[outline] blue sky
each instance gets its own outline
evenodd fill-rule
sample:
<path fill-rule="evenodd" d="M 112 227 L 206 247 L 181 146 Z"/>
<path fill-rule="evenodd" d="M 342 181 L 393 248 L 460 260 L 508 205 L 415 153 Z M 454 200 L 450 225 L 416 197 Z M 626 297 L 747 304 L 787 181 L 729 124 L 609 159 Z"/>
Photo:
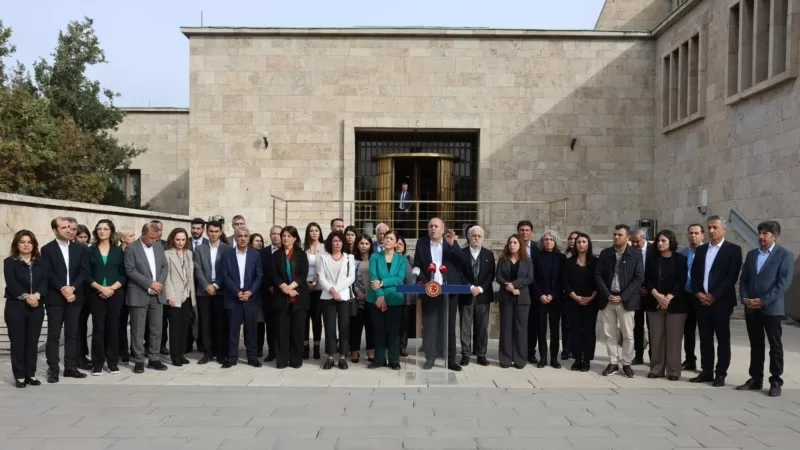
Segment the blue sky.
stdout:
<path fill-rule="evenodd" d="M 91 70 L 88 74 L 121 95 L 116 102 L 119 106 L 164 106 L 187 107 L 189 103 L 188 82 L 189 53 L 187 40 L 179 31 L 180 26 L 199 26 L 202 9 L 205 26 L 298 27 L 403 26 L 451 26 L 535 29 L 592 29 L 605 0 L 407 0 L 392 2 L 376 0 L 311 0 L 302 1 L 244 0 L 141 0 L 134 2 L 99 0 L 29 0 L 23 1 L 1 0 L 0 17 L 6 26 L 13 28 L 12 43 L 18 47 L 15 58 L 29 65 L 39 57 L 48 56 L 56 45 L 58 30 L 63 29 L 69 21 L 88 16 L 95 20 L 95 28 L 109 63 Z"/>

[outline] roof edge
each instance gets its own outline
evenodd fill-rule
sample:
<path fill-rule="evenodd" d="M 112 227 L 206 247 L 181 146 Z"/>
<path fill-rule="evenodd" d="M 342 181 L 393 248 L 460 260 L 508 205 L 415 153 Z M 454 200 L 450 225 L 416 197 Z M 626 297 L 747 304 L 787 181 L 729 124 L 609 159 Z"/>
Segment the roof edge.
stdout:
<path fill-rule="evenodd" d="M 175 107 L 119 107 L 119 109 L 126 113 L 139 113 L 162 114 L 172 113 L 175 114 L 187 114 L 190 112 L 190 108 Z"/>

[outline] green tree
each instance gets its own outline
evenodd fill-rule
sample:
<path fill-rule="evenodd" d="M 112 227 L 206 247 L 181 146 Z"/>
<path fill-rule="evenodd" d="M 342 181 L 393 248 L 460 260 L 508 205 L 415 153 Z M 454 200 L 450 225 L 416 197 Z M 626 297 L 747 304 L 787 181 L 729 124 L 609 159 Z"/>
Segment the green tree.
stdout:
<path fill-rule="evenodd" d="M 107 62 L 94 32 L 92 19 L 71 22 L 65 31 L 59 33 L 58 44 L 50 62 L 42 58 L 34 64 L 33 80 L 23 66 L 19 63 L 10 75 L 4 66 L 0 65 L 3 74 L 0 80 L 0 157 L 5 163 L 0 169 L 0 190 L 28 195 L 131 207 L 115 180 L 120 170 L 128 168 L 133 158 L 145 151 L 144 148 L 121 144 L 112 134 L 123 120 L 125 114 L 112 103 L 117 94 L 101 86 L 99 82 L 89 79 L 85 73 L 88 67 Z M 10 43 L 11 31 L 0 22 L 0 60 L 13 54 L 14 48 Z"/>

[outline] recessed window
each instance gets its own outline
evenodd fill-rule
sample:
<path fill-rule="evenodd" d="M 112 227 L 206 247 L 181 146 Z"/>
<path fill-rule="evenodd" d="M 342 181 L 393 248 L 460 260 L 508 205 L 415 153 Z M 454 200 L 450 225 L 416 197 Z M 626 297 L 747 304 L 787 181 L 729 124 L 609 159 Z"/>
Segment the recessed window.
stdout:
<path fill-rule="evenodd" d="M 699 31 L 663 57 L 662 62 L 662 126 L 665 132 L 693 121 L 702 117 L 702 101 L 701 86 L 704 63 L 703 59 L 704 51 Z"/>
<path fill-rule="evenodd" d="M 141 171 L 138 169 L 131 169 L 129 170 L 120 170 L 116 172 L 115 181 L 119 189 L 124 195 L 124 200 L 127 207 L 134 208 L 139 208 L 141 205 Z"/>

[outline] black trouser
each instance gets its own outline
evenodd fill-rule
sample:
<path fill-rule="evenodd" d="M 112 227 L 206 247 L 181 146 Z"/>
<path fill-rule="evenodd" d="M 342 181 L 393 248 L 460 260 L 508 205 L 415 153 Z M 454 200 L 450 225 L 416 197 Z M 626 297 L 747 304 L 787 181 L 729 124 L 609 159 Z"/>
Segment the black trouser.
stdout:
<path fill-rule="evenodd" d="M 636 310 L 634 316 L 634 344 L 635 358 L 639 359 L 643 359 L 644 354 L 645 338 L 644 340 L 645 323 L 649 323 L 646 314 L 645 309 L 641 308 Z M 648 349 L 648 356 L 650 352 Z"/>
<path fill-rule="evenodd" d="M 782 327 L 781 323 L 782 317 L 765 315 L 760 311 L 747 311 L 745 315 L 746 324 L 750 345 L 750 359 L 749 374 L 752 379 L 762 381 L 764 376 L 765 344 L 765 334 L 769 347 L 769 370 L 771 375 L 769 379 L 770 383 L 778 383 L 781 387 L 784 383 L 781 377 L 783 373 L 784 361 L 782 342 Z"/>
<path fill-rule="evenodd" d="M 170 333 L 169 340 L 170 344 L 169 348 L 171 359 L 173 363 L 179 362 L 184 357 L 186 348 L 186 342 L 191 321 L 191 316 L 192 310 L 191 299 L 187 299 L 178 307 L 173 307 L 168 305 L 164 305 L 164 310 L 169 318 L 170 324 L 168 332 Z"/>
<path fill-rule="evenodd" d="M 325 349 L 327 356 L 334 356 L 337 352 L 337 342 L 338 340 L 338 353 L 345 356 L 349 351 L 349 342 L 350 312 L 351 304 L 347 301 L 321 300 L 322 318 L 323 316 L 326 344 Z M 341 338 L 337 339 L 337 329 L 338 334 Z"/>
<path fill-rule="evenodd" d="M 264 298 L 263 302 L 264 324 L 266 338 L 266 342 L 268 349 L 268 353 L 273 354 L 276 352 L 275 336 L 277 326 L 275 318 L 278 312 L 270 308 L 270 301 Z M 265 343 L 262 340 L 257 348 L 262 349 Z M 259 334 L 259 339 L 263 339 L 263 335 Z M 260 328 L 259 329 L 258 333 L 261 333 Z"/>
<path fill-rule="evenodd" d="M 167 342 L 173 343 L 168 329 L 170 321 L 170 315 L 168 309 L 164 307 L 162 314 L 162 328 L 161 341 L 160 348 L 163 349 L 167 347 Z M 185 347 L 185 338 L 181 339 Z M 183 348 L 179 351 L 183 352 Z M 172 345 L 170 343 L 170 348 Z"/>
<path fill-rule="evenodd" d="M 237 301 L 232 308 L 226 310 L 229 320 L 229 327 L 227 359 L 230 364 L 237 364 L 240 338 L 240 334 L 243 324 L 246 355 L 249 362 L 257 359 L 256 336 L 256 328 L 258 312 L 258 305 L 254 302 L 241 302 Z"/>
<path fill-rule="evenodd" d="M 403 308 L 402 326 L 400 332 L 400 343 L 401 349 L 406 349 L 408 346 L 408 342 L 410 330 L 416 330 L 416 303 L 411 305 L 405 305 Z"/>
<path fill-rule="evenodd" d="M 46 346 L 46 358 L 49 370 L 56 373 L 59 369 L 60 358 L 59 353 L 61 332 L 63 327 L 65 337 L 64 352 L 64 363 L 65 369 L 76 369 L 78 361 L 77 354 L 78 343 L 77 342 L 78 322 L 83 302 L 78 303 L 77 301 L 72 303 L 66 303 L 50 305 L 45 305 L 48 321 L 48 334 Z"/>
<path fill-rule="evenodd" d="M 551 303 L 544 305 L 541 301 L 537 302 L 539 311 L 538 339 L 540 361 L 548 361 L 548 352 L 547 333 L 549 324 L 550 337 L 549 352 L 550 360 L 556 360 L 558 357 L 560 342 L 560 325 L 562 304 L 554 299 Z"/>
<path fill-rule="evenodd" d="M 707 375 L 726 376 L 731 360 L 730 320 L 731 310 L 722 308 L 716 309 L 714 304 L 710 307 L 703 306 L 698 302 L 696 306 L 697 310 L 697 320 L 699 329 L 702 371 Z M 717 343 L 717 360 L 716 371 L 714 365 L 715 359 L 714 342 L 715 336 Z"/>
<path fill-rule="evenodd" d="M 441 357 L 445 358 L 448 363 L 456 363 L 456 337 L 455 333 L 458 304 L 458 296 L 443 294 L 436 298 L 432 298 L 425 295 L 419 296 L 422 302 L 423 338 L 423 345 L 426 361 L 432 362 Z M 376 345 L 379 331 L 375 330 Z"/>
<path fill-rule="evenodd" d="M 91 359 L 93 368 L 100 370 L 107 361 L 109 368 L 117 367 L 119 362 L 119 338 L 120 332 L 119 325 L 120 321 L 119 317 L 124 300 L 121 290 L 115 290 L 113 295 L 107 299 L 101 298 L 96 291 L 88 293 L 88 303 L 90 307 L 93 327 Z"/>
<path fill-rule="evenodd" d="M 375 334 L 370 314 L 364 309 L 368 306 L 365 303 L 364 308 L 358 308 L 358 312 L 356 316 L 351 316 L 350 326 L 349 347 L 351 351 L 360 351 L 362 339 L 362 329 L 366 337 L 366 349 L 371 350 L 375 348 L 374 338 Z"/>
<path fill-rule="evenodd" d="M 87 298 L 82 305 L 78 321 L 78 355 L 79 359 L 87 358 L 90 354 L 90 349 L 88 337 L 88 324 L 90 317 L 92 314 L 90 303 Z M 93 336 L 95 331 L 93 330 Z"/>
<path fill-rule="evenodd" d="M 509 367 L 512 363 L 518 367 L 524 367 L 526 364 L 526 358 L 532 354 L 528 346 L 530 340 L 528 335 L 530 328 L 528 321 L 530 317 L 530 309 L 536 308 L 536 305 L 524 304 L 519 304 L 518 299 L 512 299 L 499 302 L 499 310 L 500 314 L 499 321 L 500 334 L 499 341 L 499 361 L 502 367 Z"/>
<path fill-rule="evenodd" d="M 684 344 L 685 360 L 690 363 L 695 363 L 697 359 L 695 352 L 696 346 L 696 335 L 697 323 L 696 310 L 693 304 L 690 304 L 687 312 L 687 316 L 684 325 Z"/>
<path fill-rule="evenodd" d="M 378 309 L 374 303 L 367 303 L 365 308 L 371 318 L 375 335 L 375 362 L 393 365 L 399 364 L 400 352 L 400 329 L 402 325 L 403 310 L 404 306 L 389 306 L 385 312 Z"/>
<path fill-rule="evenodd" d="M 572 312 L 569 308 L 561 307 L 561 318 L 560 322 L 561 328 L 561 343 L 562 353 L 568 352 L 571 353 L 571 341 L 570 343 L 571 336 L 570 329 L 571 323 L 571 319 L 569 316 Z M 572 300 L 565 297 L 564 302 Z"/>
<path fill-rule="evenodd" d="M 596 344 L 596 330 L 598 311 L 597 307 L 576 305 L 570 308 L 568 315 L 570 322 L 569 331 L 571 335 L 569 341 L 571 346 L 570 350 L 574 359 L 578 361 L 588 362 L 594 359 Z M 566 301 L 573 301 L 571 298 Z"/>
<path fill-rule="evenodd" d="M 223 298 L 220 294 L 213 296 L 198 296 L 197 299 L 199 321 L 203 343 L 205 357 L 214 357 L 222 360 L 227 359 L 228 353 L 228 322 L 227 315 L 223 306 Z"/>
<path fill-rule="evenodd" d="M 129 346 L 128 334 L 129 312 L 129 308 L 125 301 L 125 297 L 123 292 L 123 297 L 119 318 L 118 325 L 119 334 L 118 332 L 118 352 L 121 359 L 129 360 L 132 352 Z M 123 289 L 118 290 L 123 291 Z"/>
<path fill-rule="evenodd" d="M 11 362 L 13 375 L 15 379 L 35 378 L 38 355 L 38 345 L 45 313 L 44 307 L 31 308 L 25 301 L 15 299 L 7 299 L 4 311 L 4 317 L 7 327 L 10 344 Z"/>
<path fill-rule="evenodd" d="M 322 310 L 320 300 L 322 292 L 317 290 L 310 292 L 309 296 L 310 300 L 310 308 L 308 312 L 308 319 L 305 325 L 304 339 L 307 343 L 310 339 L 309 333 L 313 332 L 313 341 L 317 346 L 321 342 L 322 334 Z"/>
<path fill-rule="evenodd" d="M 308 318 L 308 311 L 304 309 L 295 309 L 294 304 L 290 304 L 284 310 L 272 310 L 277 315 L 276 344 L 276 364 L 279 369 L 288 366 L 299 367 L 303 364 L 303 345 L 305 328 Z"/>
<path fill-rule="evenodd" d="M 530 301 L 530 305 L 528 310 L 527 331 L 527 356 L 528 360 L 533 360 L 536 355 L 536 350 L 538 342 L 540 315 L 539 300 L 531 298 Z"/>

